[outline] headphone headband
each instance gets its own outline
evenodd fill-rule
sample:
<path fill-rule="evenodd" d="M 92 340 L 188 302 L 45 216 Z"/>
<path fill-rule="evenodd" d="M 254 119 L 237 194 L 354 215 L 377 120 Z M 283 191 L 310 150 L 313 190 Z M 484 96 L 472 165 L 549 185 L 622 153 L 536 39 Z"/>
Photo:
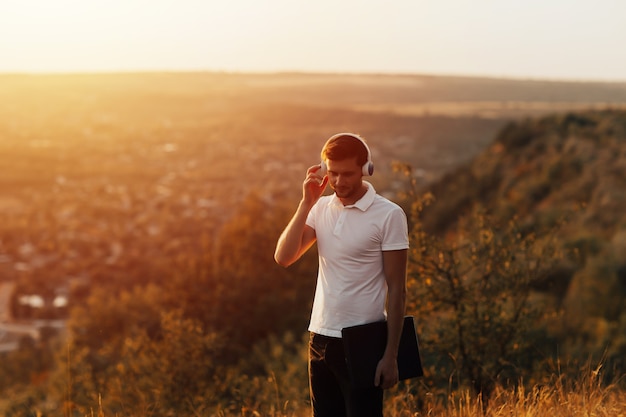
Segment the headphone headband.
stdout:
<path fill-rule="evenodd" d="M 356 139 L 363 145 L 366 150 L 367 154 L 367 161 L 362 166 L 362 172 L 363 176 L 371 176 L 374 171 L 374 165 L 372 161 L 371 151 L 365 140 L 358 135 L 353 133 L 349 133 L 339 133 L 334 135 L 328 139 L 327 143 L 328 143 L 342 136 L 348 136 Z M 322 160 L 322 167 L 325 168 L 325 164 Z"/>

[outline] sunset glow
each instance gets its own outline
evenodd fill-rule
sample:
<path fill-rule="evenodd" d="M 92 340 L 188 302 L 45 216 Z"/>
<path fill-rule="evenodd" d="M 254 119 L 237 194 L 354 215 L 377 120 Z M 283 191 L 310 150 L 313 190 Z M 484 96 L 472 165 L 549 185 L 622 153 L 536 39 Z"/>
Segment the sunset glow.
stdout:
<path fill-rule="evenodd" d="M 626 13 L 626 3 L 618 0 L 578 1 L 559 0 L 543 1 L 490 0 L 396 1 L 319 0 L 315 2 L 280 0 L 187 1 L 108 0 L 85 1 L 73 0 L 7 0 L 0 7 L 0 72 L 52 72 L 164 70 L 364 72 L 450 74 L 537 78 L 595 80 L 626 80 L 626 54 L 621 53 L 626 33 L 623 17 Z"/>

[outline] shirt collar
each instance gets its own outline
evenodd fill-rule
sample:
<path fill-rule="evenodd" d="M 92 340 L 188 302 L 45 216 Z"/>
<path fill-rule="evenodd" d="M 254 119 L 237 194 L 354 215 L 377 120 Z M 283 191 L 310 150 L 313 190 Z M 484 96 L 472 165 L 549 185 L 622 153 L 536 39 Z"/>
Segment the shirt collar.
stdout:
<path fill-rule="evenodd" d="M 334 193 L 329 204 L 336 205 L 346 208 L 357 208 L 362 211 L 366 211 L 370 207 L 374 201 L 376 196 L 376 192 L 373 185 L 366 181 L 362 181 L 368 188 L 366 193 L 358 200 L 352 205 L 344 206 L 337 196 Z"/>

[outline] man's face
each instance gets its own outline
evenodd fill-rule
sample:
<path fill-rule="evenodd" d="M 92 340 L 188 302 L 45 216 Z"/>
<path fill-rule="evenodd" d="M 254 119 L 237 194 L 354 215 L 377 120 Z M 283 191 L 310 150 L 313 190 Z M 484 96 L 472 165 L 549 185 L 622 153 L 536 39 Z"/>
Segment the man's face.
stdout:
<path fill-rule="evenodd" d="M 328 171 L 329 185 L 335 192 L 337 196 L 346 205 L 355 203 L 362 195 L 362 168 L 357 163 L 357 157 L 340 160 L 326 160 Z"/>

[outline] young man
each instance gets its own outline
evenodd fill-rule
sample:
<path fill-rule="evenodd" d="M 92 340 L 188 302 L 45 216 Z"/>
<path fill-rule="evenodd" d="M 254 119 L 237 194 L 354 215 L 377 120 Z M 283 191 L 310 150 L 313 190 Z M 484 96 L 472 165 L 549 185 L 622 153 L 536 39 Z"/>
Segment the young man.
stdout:
<path fill-rule="evenodd" d="M 363 139 L 354 134 L 344 133 L 331 137 L 321 150 L 322 163 L 309 168 L 303 184 L 302 198 L 293 217 L 279 238 L 275 253 L 276 262 L 286 267 L 295 262 L 317 241 L 319 266 L 315 296 L 310 322 L 309 379 L 313 415 L 317 417 L 364 416 L 382 416 L 383 404 L 383 390 L 394 386 L 398 381 L 397 354 L 405 308 L 408 232 L 406 216 L 399 206 L 377 194 L 371 184 L 363 180 L 363 175 L 372 175 L 373 169 L 370 151 Z M 341 330 L 346 327 L 384 320 L 388 323 L 388 339 L 385 352 L 378 364 L 373 389 L 357 390 L 350 386 L 341 338 Z M 328 183 L 335 194 L 322 196 Z"/>

